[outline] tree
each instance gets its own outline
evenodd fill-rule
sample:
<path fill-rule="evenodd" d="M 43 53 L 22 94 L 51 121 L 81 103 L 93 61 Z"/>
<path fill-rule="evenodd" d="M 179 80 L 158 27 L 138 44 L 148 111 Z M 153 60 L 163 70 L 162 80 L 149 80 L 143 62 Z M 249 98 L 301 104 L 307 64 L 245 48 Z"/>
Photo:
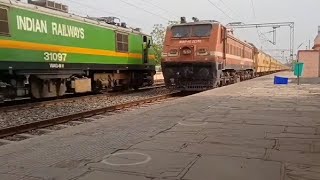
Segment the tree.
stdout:
<path fill-rule="evenodd" d="M 151 34 L 153 41 L 152 47 L 155 55 L 155 60 L 158 66 L 161 62 L 162 55 L 163 49 L 163 45 L 165 37 L 165 27 L 161 24 L 155 24 L 151 33 Z"/>
<path fill-rule="evenodd" d="M 155 59 L 158 66 L 159 65 L 161 64 L 161 61 L 163 49 L 164 40 L 165 40 L 166 27 L 165 27 L 161 24 L 155 24 L 151 33 L 151 35 L 153 39 L 153 43 L 152 47 L 155 55 Z M 169 20 L 168 25 L 172 25 L 177 24 L 180 22 L 174 21 L 170 21 Z"/>

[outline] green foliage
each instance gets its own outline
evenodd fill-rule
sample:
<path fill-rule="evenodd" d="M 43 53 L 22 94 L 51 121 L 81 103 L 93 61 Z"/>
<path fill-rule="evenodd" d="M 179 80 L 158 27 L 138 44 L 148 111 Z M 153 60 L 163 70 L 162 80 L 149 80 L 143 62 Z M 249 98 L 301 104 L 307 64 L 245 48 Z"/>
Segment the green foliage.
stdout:
<path fill-rule="evenodd" d="M 164 40 L 165 40 L 166 27 L 165 27 L 161 24 L 155 24 L 151 33 L 152 39 L 153 39 L 153 43 L 152 47 L 155 55 L 156 64 L 159 65 L 161 64 L 161 61 L 163 49 Z M 168 24 L 169 25 L 179 24 L 179 22 L 177 21 L 169 21 Z"/>
<path fill-rule="evenodd" d="M 161 64 L 161 61 L 163 49 L 163 45 L 165 37 L 165 31 L 166 31 L 165 27 L 161 24 L 155 24 L 151 33 L 151 34 L 153 41 L 152 47 L 155 55 L 156 64 L 158 65 Z"/>

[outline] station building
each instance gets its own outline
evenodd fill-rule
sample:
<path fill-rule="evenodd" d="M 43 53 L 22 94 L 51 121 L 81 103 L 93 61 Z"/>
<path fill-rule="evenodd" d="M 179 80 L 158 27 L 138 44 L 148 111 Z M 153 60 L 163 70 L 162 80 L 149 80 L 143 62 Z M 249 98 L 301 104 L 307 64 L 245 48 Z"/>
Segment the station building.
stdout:
<path fill-rule="evenodd" d="M 320 77 L 320 25 L 318 29 L 318 34 L 315 39 L 314 41 L 314 45 L 312 49 L 313 50 L 302 50 L 298 51 L 298 57 L 299 61 L 304 63 L 305 65 L 305 67 L 303 77 L 312 78 L 316 77 Z"/>

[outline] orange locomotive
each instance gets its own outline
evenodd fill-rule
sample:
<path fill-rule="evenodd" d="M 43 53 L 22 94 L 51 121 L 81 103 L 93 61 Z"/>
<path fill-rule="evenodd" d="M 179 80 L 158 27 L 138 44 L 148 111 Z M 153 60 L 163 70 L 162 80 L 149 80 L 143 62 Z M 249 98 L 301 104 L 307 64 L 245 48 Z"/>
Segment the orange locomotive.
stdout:
<path fill-rule="evenodd" d="M 255 50 L 256 48 L 251 44 L 239 40 L 231 35 L 222 24 L 216 21 L 199 21 L 194 17 L 194 22 L 186 23 L 185 18 L 181 18 L 181 24 L 169 26 L 166 33 L 162 63 L 161 63 L 166 86 L 173 89 L 192 91 L 200 91 L 210 89 L 227 84 L 234 83 L 243 80 L 253 78 L 256 70 L 256 67 L 254 63 Z"/>

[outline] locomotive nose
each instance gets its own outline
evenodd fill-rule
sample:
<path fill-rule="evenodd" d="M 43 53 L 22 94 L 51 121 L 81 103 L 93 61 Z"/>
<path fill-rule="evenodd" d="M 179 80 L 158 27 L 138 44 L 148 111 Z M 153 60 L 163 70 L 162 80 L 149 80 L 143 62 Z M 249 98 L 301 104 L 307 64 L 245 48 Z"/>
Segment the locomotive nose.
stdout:
<path fill-rule="evenodd" d="M 208 78 L 208 77 L 210 74 L 209 70 L 206 68 L 201 68 L 198 73 L 198 77 L 201 79 L 205 79 Z"/>
<path fill-rule="evenodd" d="M 192 78 L 194 74 L 194 73 L 192 69 L 188 67 L 184 67 L 181 72 L 182 77 L 187 78 Z"/>
<path fill-rule="evenodd" d="M 190 55 L 194 52 L 193 51 L 190 47 L 185 47 L 181 48 L 181 54 L 186 55 Z"/>

